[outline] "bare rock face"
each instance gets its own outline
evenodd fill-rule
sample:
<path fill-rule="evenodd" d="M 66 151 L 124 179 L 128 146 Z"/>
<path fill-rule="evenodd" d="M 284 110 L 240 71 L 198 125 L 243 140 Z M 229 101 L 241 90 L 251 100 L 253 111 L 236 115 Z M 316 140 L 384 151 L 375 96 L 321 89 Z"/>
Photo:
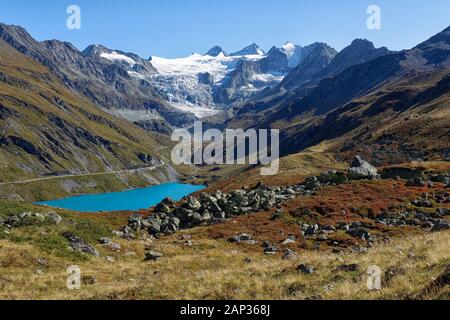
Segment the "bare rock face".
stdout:
<path fill-rule="evenodd" d="M 356 156 L 352 164 L 348 174 L 350 179 L 358 180 L 361 179 L 376 179 L 378 176 L 378 172 L 376 168 L 366 161 L 362 160 L 359 156 Z"/>

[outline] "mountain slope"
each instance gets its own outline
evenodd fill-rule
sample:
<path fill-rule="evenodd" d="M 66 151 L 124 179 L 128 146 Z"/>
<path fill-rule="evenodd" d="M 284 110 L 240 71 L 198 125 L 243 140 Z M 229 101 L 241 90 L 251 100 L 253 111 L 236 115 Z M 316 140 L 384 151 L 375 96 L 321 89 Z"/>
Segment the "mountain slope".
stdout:
<path fill-rule="evenodd" d="M 82 53 L 69 43 L 54 40 L 41 42 L 35 40 L 21 27 L 0 24 L 0 38 L 22 53 L 30 57 L 47 67 L 62 80 L 65 85 L 88 98 L 103 109 L 134 122 L 137 117 L 141 120 L 155 121 L 167 120 L 174 125 L 179 125 L 191 121 L 192 118 L 172 107 L 157 93 L 149 82 L 138 75 L 142 74 L 151 75 L 157 73 L 151 63 L 135 55 L 111 50 L 101 46 L 90 46 Z"/>
<path fill-rule="evenodd" d="M 273 118 L 279 118 L 291 117 L 305 113 L 312 112 L 319 114 L 325 114 L 357 97 L 365 94 L 378 86 L 412 72 L 423 72 L 436 70 L 450 66 L 450 30 L 447 29 L 420 45 L 410 50 L 380 56 L 376 58 L 363 63 L 354 65 L 347 68 L 337 75 L 321 80 L 315 88 L 307 95 L 303 98 L 300 96 L 298 101 L 278 107 L 277 115 Z"/>
<path fill-rule="evenodd" d="M 2 40 L 0 40 L 0 163 L 1 171 L 0 182 L 7 182 L 50 175 L 97 172 L 139 168 L 149 166 L 162 166 L 159 171 L 163 171 L 161 153 L 154 151 L 161 146 L 153 137 L 127 121 L 114 117 L 92 105 L 87 99 L 81 98 L 68 89 L 45 67 L 21 54 Z"/>
<path fill-rule="evenodd" d="M 337 51 L 325 44 L 322 43 L 313 45 L 311 50 L 302 62 L 293 70 L 289 73 L 281 83 L 280 86 L 289 89 L 299 86 L 303 85 L 304 83 L 313 79 L 321 73 L 326 68 L 327 68 L 337 54 Z"/>
<path fill-rule="evenodd" d="M 288 127 L 283 134 L 283 153 L 288 154 L 328 140 L 334 146 L 330 149 L 341 157 L 349 158 L 359 153 L 377 165 L 392 163 L 399 163 L 417 159 L 436 160 L 450 159 L 450 68 L 442 70 L 411 74 L 399 80 L 391 82 L 363 97 L 357 99 L 323 116 L 314 117 L 303 123 Z"/>

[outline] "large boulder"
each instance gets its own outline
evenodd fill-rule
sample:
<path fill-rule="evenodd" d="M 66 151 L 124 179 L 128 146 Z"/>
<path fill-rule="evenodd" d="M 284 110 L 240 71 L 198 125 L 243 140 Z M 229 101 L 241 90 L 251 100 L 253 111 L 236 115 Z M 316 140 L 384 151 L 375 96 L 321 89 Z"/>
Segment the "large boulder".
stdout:
<path fill-rule="evenodd" d="M 354 180 L 369 179 L 376 179 L 378 176 L 378 172 L 376 168 L 366 161 L 362 160 L 359 156 L 356 156 L 349 170 L 348 174 L 349 178 Z"/>

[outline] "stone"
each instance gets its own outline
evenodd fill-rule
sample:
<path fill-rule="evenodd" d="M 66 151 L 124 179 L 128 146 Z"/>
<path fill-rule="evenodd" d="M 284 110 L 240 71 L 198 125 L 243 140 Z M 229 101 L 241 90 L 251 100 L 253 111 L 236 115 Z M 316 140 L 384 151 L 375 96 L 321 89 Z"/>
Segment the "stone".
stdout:
<path fill-rule="evenodd" d="M 156 261 L 164 257 L 165 256 L 161 253 L 156 251 L 150 251 L 145 253 L 145 261 Z"/>
<path fill-rule="evenodd" d="M 337 267 L 335 271 L 354 272 L 359 270 L 359 265 L 357 264 L 350 264 L 346 265 L 342 265 Z"/>
<path fill-rule="evenodd" d="M 96 284 L 97 281 L 95 276 L 83 276 L 82 279 L 82 283 L 86 285 L 92 285 Z"/>
<path fill-rule="evenodd" d="M 433 227 L 431 231 L 435 232 L 440 231 L 446 230 L 450 229 L 450 222 L 449 222 L 445 220 L 440 219 L 435 222 Z"/>
<path fill-rule="evenodd" d="M 132 230 L 137 231 L 141 228 L 141 222 L 143 218 L 144 217 L 140 214 L 132 214 L 128 219 L 128 225 Z"/>
<path fill-rule="evenodd" d="M 415 199 L 410 203 L 417 207 L 432 208 L 433 206 L 433 205 L 432 201 L 425 199 Z"/>
<path fill-rule="evenodd" d="M 239 243 L 243 241 L 248 241 L 252 240 L 252 237 L 250 235 L 246 234 L 241 234 L 234 236 L 227 240 L 230 242 L 235 243 Z"/>
<path fill-rule="evenodd" d="M 422 228 L 427 229 L 431 229 L 435 226 L 434 225 L 432 222 L 428 221 L 426 222 L 424 222 L 421 226 Z"/>
<path fill-rule="evenodd" d="M 270 242 L 266 241 L 263 244 L 264 249 L 264 253 L 268 255 L 273 255 L 277 253 L 278 252 L 278 248 L 271 244 Z"/>
<path fill-rule="evenodd" d="M 52 223 L 56 225 L 59 225 L 62 221 L 63 220 L 62 217 L 54 212 L 48 212 L 46 215 L 47 220 L 48 220 Z"/>
<path fill-rule="evenodd" d="M 441 217 L 445 216 L 449 216 L 450 214 L 450 209 L 444 208 L 438 208 L 436 211 L 437 215 Z"/>
<path fill-rule="evenodd" d="M 359 156 L 356 156 L 352 163 L 351 167 L 349 170 L 348 174 L 349 178 L 353 180 L 370 179 L 376 179 L 378 176 L 378 172 L 376 168 L 366 161 L 362 160 Z"/>
<path fill-rule="evenodd" d="M 353 237 L 362 239 L 363 240 L 367 241 L 369 240 L 371 236 L 369 232 L 366 230 L 362 228 L 355 228 L 350 230 L 346 232 Z"/>
<path fill-rule="evenodd" d="M 313 274 L 314 272 L 314 268 L 310 266 L 304 265 L 306 264 L 302 264 L 297 267 L 297 269 L 298 271 L 304 274 Z"/>
<path fill-rule="evenodd" d="M 112 241 L 111 239 L 106 237 L 103 237 L 99 239 L 99 243 L 102 244 L 107 244 L 112 242 Z"/>
<path fill-rule="evenodd" d="M 315 226 L 308 226 L 305 230 L 304 232 L 305 236 L 311 236 L 317 234 L 319 230 L 319 228 L 318 224 L 313 225 Z"/>
<path fill-rule="evenodd" d="M 423 179 L 422 177 L 417 177 L 415 178 L 409 179 L 406 184 L 407 187 L 425 187 L 427 184 Z"/>
<path fill-rule="evenodd" d="M 296 242 L 296 239 L 294 235 L 290 235 L 287 239 L 282 242 L 283 245 L 286 245 L 291 244 Z"/>
<path fill-rule="evenodd" d="M 38 257 L 36 262 L 37 262 L 38 265 L 42 267 L 44 267 L 48 266 L 48 262 L 47 259 L 46 259 L 42 257 Z"/>
<path fill-rule="evenodd" d="M 287 249 L 285 250 L 284 250 L 282 259 L 285 260 L 293 260 L 297 259 L 297 255 L 292 250 L 288 249 Z"/>
<path fill-rule="evenodd" d="M 66 232 L 62 235 L 69 240 L 71 248 L 76 251 L 91 255 L 96 257 L 100 256 L 99 252 L 91 245 L 86 242 L 74 234 L 70 232 Z"/>
<path fill-rule="evenodd" d="M 306 179 L 306 180 L 303 185 L 307 190 L 315 190 L 321 188 L 322 185 L 317 177 L 313 177 Z"/>

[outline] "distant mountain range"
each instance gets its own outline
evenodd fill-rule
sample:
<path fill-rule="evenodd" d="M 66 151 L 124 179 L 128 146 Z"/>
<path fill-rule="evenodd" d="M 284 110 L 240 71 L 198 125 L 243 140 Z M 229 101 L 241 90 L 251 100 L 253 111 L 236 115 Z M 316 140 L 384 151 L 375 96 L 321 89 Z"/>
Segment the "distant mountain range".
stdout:
<path fill-rule="evenodd" d="M 277 88 L 253 100 L 234 107 L 225 126 L 236 127 L 254 127 L 256 122 L 260 128 L 273 127 L 282 128 L 282 146 L 284 154 L 292 153 L 325 141 L 336 141 L 341 147 L 336 149 L 340 155 L 347 153 L 351 154 L 367 152 L 366 158 L 372 158 L 379 163 L 429 158 L 438 159 L 449 159 L 450 151 L 450 89 L 449 84 L 450 60 L 450 27 L 440 33 L 412 49 L 399 52 L 389 52 L 386 48 L 375 49 L 371 43 L 361 40 L 357 40 L 332 58 L 333 51 L 324 45 L 320 46 L 316 54 L 307 59 L 309 63 L 302 63 L 287 76 Z"/>
<path fill-rule="evenodd" d="M 450 153 L 449 107 L 450 27 L 409 51 L 393 52 L 385 48 L 376 48 L 367 40 L 357 39 L 340 52 L 321 42 L 302 47 L 289 42 L 280 47 L 273 47 L 266 53 L 255 44 L 229 54 L 219 46 L 212 47 L 205 55 L 195 54 L 185 58 L 169 59 L 154 56 L 144 59 L 135 54 L 109 49 L 100 45 L 92 45 L 81 52 L 69 43 L 54 40 L 37 42 L 21 27 L 0 24 L 0 119 L 1 125 L 0 148 L 3 157 L 17 166 L 9 171 L 20 176 L 52 174 L 56 172 L 109 170 L 143 166 L 162 162 L 156 150 L 167 145 L 167 139 L 147 132 L 155 132 L 168 136 L 174 127 L 190 127 L 196 118 L 203 118 L 207 126 L 250 128 L 281 128 L 281 145 L 283 154 L 289 154 L 325 141 L 333 141 L 333 151 L 342 156 L 363 153 L 378 162 L 411 159 L 447 157 Z"/>

